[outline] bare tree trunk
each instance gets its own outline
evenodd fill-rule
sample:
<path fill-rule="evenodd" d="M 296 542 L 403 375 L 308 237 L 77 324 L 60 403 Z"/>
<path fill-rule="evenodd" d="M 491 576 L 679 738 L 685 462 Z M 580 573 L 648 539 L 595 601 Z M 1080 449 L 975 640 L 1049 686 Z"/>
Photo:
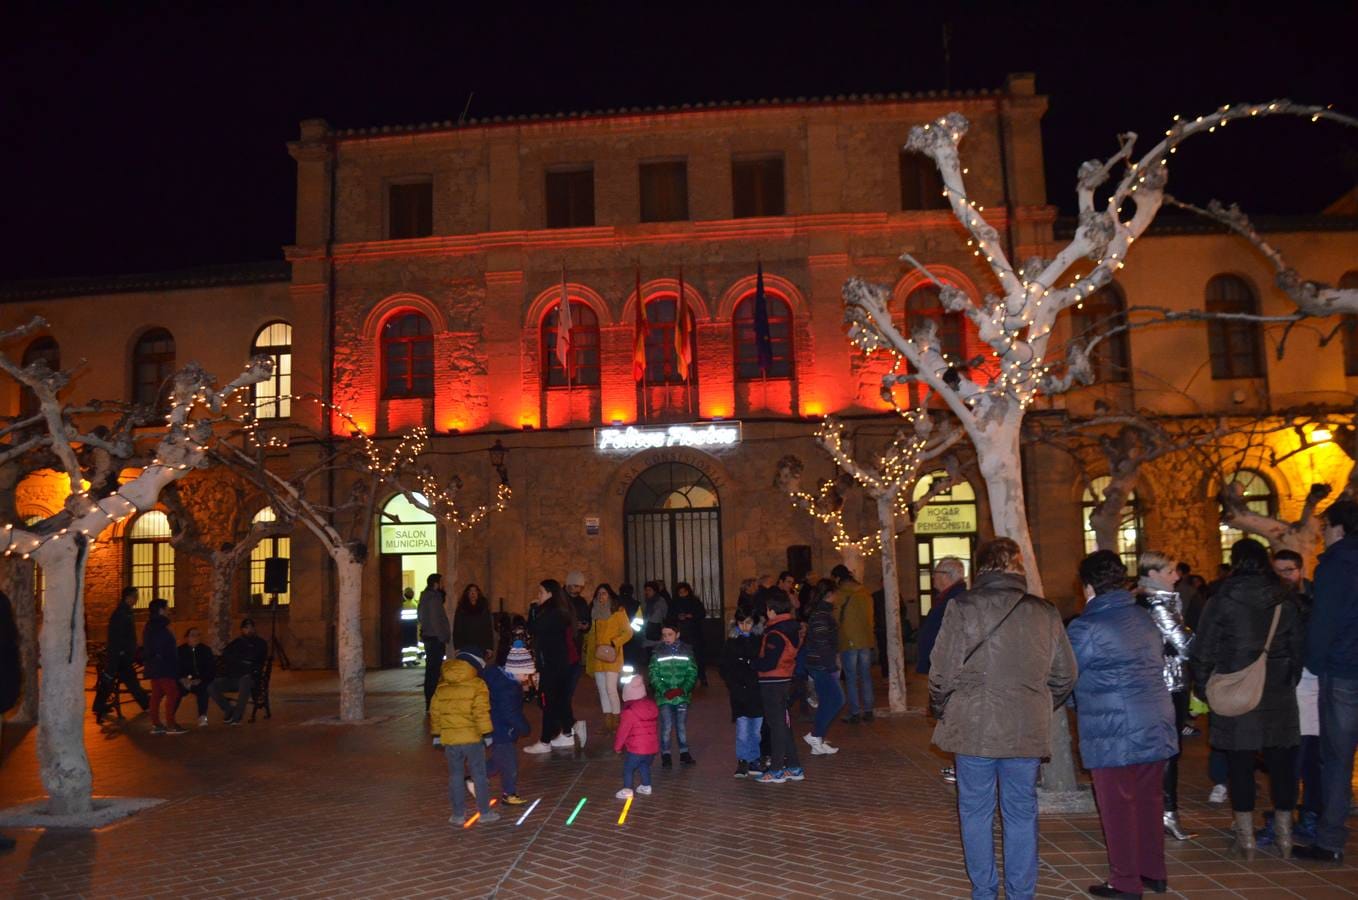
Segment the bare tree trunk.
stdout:
<path fill-rule="evenodd" d="M 1123 486 L 1119 480 L 1115 479 L 1106 487 L 1103 499 L 1090 511 L 1089 524 L 1095 535 L 1097 549 L 1118 552 L 1119 548 L 1118 535 L 1130 491 Z"/>
<path fill-rule="evenodd" d="M 20 702 L 11 719 L 17 723 L 37 723 L 39 714 L 38 645 L 37 605 L 35 593 L 35 564 L 31 561 L 13 557 L 5 561 L 7 566 L 5 591 L 13 605 L 19 638 L 19 644 L 22 690 Z"/>
<path fill-rule="evenodd" d="M 92 810 L 92 772 L 83 741 L 85 706 L 86 637 L 83 604 L 84 576 L 87 558 L 87 538 L 74 532 L 66 536 L 49 539 L 40 551 L 46 580 L 44 617 L 40 638 L 42 673 L 40 684 L 43 719 L 37 731 L 37 750 L 41 779 L 49 797 L 47 812 L 54 815 L 83 814 Z"/>
<path fill-rule="evenodd" d="M 347 722 L 357 722 L 365 719 L 365 665 L 362 635 L 361 610 L 363 561 L 356 559 L 349 547 L 341 547 L 334 551 L 333 556 L 338 573 L 337 635 L 340 694 L 340 720 Z"/>
<path fill-rule="evenodd" d="M 884 616 L 887 639 L 886 641 L 889 707 L 892 712 L 903 713 L 907 708 L 907 689 L 904 667 L 904 651 L 901 626 L 899 585 L 897 571 L 896 546 L 895 495 L 891 491 L 876 499 L 880 530 L 879 534 L 884 600 Z"/>
<path fill-rule="evenodd" d="M 218 552 L 213 554 L 211 562 L 211 581 L 208 614 L 211 631 L 211 643 L 214 653 L 220 654 L 230 639 L 231 631 L 231 591 L 235 566 L 235 561 L 230 554 Z"/>

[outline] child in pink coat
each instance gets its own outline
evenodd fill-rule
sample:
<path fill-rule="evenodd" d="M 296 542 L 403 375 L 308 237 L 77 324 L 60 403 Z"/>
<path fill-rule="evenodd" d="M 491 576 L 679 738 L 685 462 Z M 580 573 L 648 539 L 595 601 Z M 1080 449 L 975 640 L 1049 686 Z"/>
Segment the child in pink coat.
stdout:
<path fill-rule="evenodd" d="M 632 675 L 624 678 L 621 717 L 614 743 L 614 751 L 624 753 L 623 777 L 624 787 L 614 796 L 624 800 L 633 796 L 632 786 L 635 772 L 640 774 L 640 782 L 635 792 L 644 796 L 651 794 L 651 764 L 655 754 L 659 752 L 658 723 L 659 712 L 656 703 L 646 695 L 645 683 L 640 677 Z"/>

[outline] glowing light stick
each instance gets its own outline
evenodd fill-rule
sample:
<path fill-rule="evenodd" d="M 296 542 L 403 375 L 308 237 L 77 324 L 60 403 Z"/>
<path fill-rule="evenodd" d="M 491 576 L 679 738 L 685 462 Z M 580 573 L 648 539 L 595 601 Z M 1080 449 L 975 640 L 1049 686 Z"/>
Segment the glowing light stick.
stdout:
<path fill-rule="evenodd" d="M 573 822 L 587 801 L 588 798 L 582 797 L 572 813 L 566 821 L 566 825 L 569 826 L 573 824 Z"/>
<path fill-rule="evenodd" d="M 632 803 L 633 798 L 629 796 L 626 801 L 617 823 L 620 826 L 624 824 Z"/>
<path fill-rule="evenodd" d="M 480 817 L 480 812 L 478 811 L 468 818 L 462 827 L 465 829 L 470 828 Z"/>
<path fill-rule="evenodd" d="M 516 827 L 522 825 L 523 823 L 534 810 L 540 802 L 541 798 L 537 798 L 532 803 L 516 822 Z"/>

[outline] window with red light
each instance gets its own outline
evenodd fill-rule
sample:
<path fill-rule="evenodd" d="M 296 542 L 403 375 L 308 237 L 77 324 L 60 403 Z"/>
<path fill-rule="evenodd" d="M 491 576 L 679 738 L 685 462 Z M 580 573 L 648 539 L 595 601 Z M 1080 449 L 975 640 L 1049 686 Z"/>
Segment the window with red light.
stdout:
<path fill-rule="evenodd" d="M 433 396 L 433 340 L 431 324 L 425 316 L 415 311 L 404 311 L 390 318 L 382 328 L 382 349 L 383 397 L 387 399 L 410 398 L 425 398 Z"/>
<path fill-rule="evenodd" d="M 1263 345 L 1261 328 L 1257 322 L 1221 319 L 1208 321 L 1208 337 L 1213 379 L 1258 378 L 1264 375 Z M 1258 303 L 1256 295 L 1250 284 L 1239 276 L 1224 274 L 1213 277 L 1207 285 L 1205 308 L 1210 313 L 1241 314 L 1258 314 Z"/>
<path fill-rule="evenodd" d="M 652 299 L 647 302 L 646 310 L 649 326 L 645 341 L 646 367 L 645 371 L 647 384 L 654 385 L 686 383 L 680 376 L 675 349 L 676 299 Z M 687 382 L 697 383 L 696 330 L 691 310 L 689 316 L 690 349 L 691 361 Z"/>
<path fill-rule="evenodd" d="M 174 374 L 176 354 L 175 340 L 168 330 L 161 328 L 154 328 L 147 331 L 138 339 L 133 351 L 133 403 L 162 411 L 166 409 L 170 388 L 170 380 Z"/>
<path fill-rule="evenodd" d="M 58 342 L 50 336 L 42 336 L 29 344 L 22 357 L 22 365 L 26 368 L 41 361 L 49 371 L 56 372 L 60 370 L 60 352 Z M 21 418 L 28 418 L 39 413 L 39 404 L 37 398 L 29 387 L 21 387 L 20 408 Z"/>
<path fill-rule="evenodd" d="M 1346 376 L 1358 376 L 1358 315 L 1347 315 L 1340 318 L 1343 332 L 1343 345 Z M 1339 279 L 1338 288 L 1352 290 L 1358 289 L 1358 269 L 1346 273 Z"/>
<path fill-rule="evenodd" d="M 1084 344 L 1094 337 L 1126 324 L 1125 301 L 1121 288 L 1115 284 L 1108 284 L 1091 295 L 1071 311 L 1072 338 Z M 1130 364 L 1128 332 L 1122 331 L 1101 340 L 1095 347 L 1090 361 L 1097 383 L 1129 382 Z"/>
<path fill-rule="evenodd" d="M 582 301 L 571 300 L 571 342 L 574 359 L 574 373 L 569 386 L 598 386 L 600 377 L 600 336 L 597 316 L 591 307 Z M 560 307 L 559 301 L 542 319 L 540 354 L 544 387 L 568 387 L 568 373 L 563 363 L 557 356 L 557 325 Z"/>
<path fill-rule="evenodd" d="M 939 288 L 931 282 L 926 282 L 913 289 L 895 318 L 895 325 L 902 335 L 909 338 L 917 321 L 922 318 L 934 319 L 940 351 L 951 361 L 965 362 L 964 336 L 965 332 L 965 318 L 962 313 L 945 310 L 941 301 Z"/>
<path fill-rule="evenodd" d="M 760 368 L 755 327 L 755 295 L 751 293 L 738 302 L 733 315 L 734 361 L 736 379 L 744 381 L 760 380 L 764 377 L 782 379 L 793 378 L 794 363 L 793 320 L 790 305 L 782 298 L 766 291 L 772 361 L 767 374 Z"/>

